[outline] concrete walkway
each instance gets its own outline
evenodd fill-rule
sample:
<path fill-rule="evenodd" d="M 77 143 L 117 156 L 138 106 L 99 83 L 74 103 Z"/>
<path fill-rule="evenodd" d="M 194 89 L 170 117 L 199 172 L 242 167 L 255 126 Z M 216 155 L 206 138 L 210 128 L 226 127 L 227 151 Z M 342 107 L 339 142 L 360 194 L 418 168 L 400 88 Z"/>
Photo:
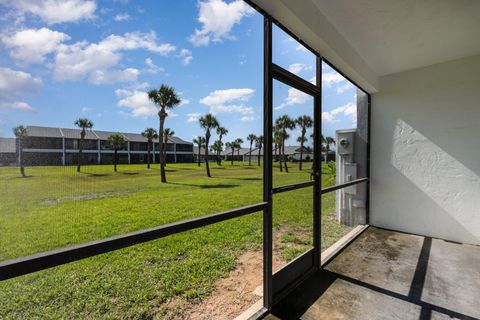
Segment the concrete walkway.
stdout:
<path fill-rule="evenodd" d="M 480 247 L 462 244 L 370 227 L 325 267 L 293 292 L 276 307 L 266 319 L 427 319 L 480 319 Z"/>

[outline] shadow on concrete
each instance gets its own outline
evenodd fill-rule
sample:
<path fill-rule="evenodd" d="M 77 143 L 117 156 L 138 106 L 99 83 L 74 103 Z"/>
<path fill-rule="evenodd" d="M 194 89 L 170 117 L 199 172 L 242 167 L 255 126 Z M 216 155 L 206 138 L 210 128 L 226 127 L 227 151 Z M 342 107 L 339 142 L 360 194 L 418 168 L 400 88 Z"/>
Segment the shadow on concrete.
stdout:
<path fill-rule="evenodd" d="M 278 303 L 266 319 L 285 319 L 360 318 L 369 318 L 373 316 L 387 319 L 430 319 L 433 312 L 454 318 L 470 320 L 480 320 L 464 313 L 472 313 L 476 306 L 468 305 L 452 310 L 454 306 L 449 304 L 444 307 L 432 302 L 421 301 L 428 272 L 432 272 L 429 264 L 433 238 L 410 235 L 370 227 L 369 229 L 352 243 L 338 256 L 326 266 L 307 279 Z M 392 254 L 381 248 L 384 243 L 389 248 L 393 246 L 400 250 L 397 254 Z M 448 285 L 464 286 L 465 291 L 469 285 L 475 291 L 475 284 L 471 282 L 465 283 L 449 283 Z M 437 295 L 448 295 L 448 287 L 437 291 Z M 396 265 L 400 267 L 392 275 L 390 265 Z M 419 240 L 423 240 L 421 250 L 418 246 Z M 475 262 L 470 262 L 470 268 L 475 268 Z M 402 288 L 409 288 L 407 295 Z M 437 246 L 441 244 L 441 240 L 437 240 Z M 411 278 L 411 283 L 403 284 Z M 436 281 L 441 281 L 446 279 L 440 278 Z"/>

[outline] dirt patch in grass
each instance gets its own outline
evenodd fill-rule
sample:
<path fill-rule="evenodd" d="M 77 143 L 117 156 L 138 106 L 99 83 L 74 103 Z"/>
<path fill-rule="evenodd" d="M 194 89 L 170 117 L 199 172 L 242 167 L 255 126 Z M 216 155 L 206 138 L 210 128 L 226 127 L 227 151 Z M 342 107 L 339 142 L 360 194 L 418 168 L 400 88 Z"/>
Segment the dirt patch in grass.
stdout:
<path fill-rule="evenodd" d="M 163 309 L 167 314 L 158 314 L 156 318 L 161 319 L 167 319 L 184 320 L 188 319 L 203 320 L 216 320 L 233 319 L 238 316 L 258 301 L 262 299 L 263 290 L 262 286 L 263 278 L 263 255 L 262 251 L 247 251 L 239 257 L 236 268 L 230 272 L 228 276 L 219 280 L 215 284 L 215 288 L 209 296 L 200 302 L 196 303 L 187 301 L 184 297 L 176 297 L 168 301 Z M 276 272 L 287 264 L 287 262 L 293 258 L 291 250 L 292 248 L 296 249 L 294 254 L 300 254 L 307 250 L 310 244 L 307 240 L 309 235 L 311 236 L 311 231 L 306 228 L 297 228 L 294 230 L 283 225 L 282 227 L 274 231 L 273 266 L 273 271 Z"/>
<path fill-rule="evenodd" d="M 180 298 L 171 299 L 168 303 L 167 309 L 173 310 L 176 309 L 178 313 L 170 315 L 164 315 L 158 318 L 177 319 L 216 320 L 233 319 L 262 298 L 263 266 L 263 255 L 262 251 L 247 251 L 239 257 L 237 267 L 225 278 L 218 280 L 215 284 L 215 288 L 210 296 L 198 303 L 189 303 Z M 273 264 L 274 270 L 285 264 L 279 255 L 273 255 Z"/>

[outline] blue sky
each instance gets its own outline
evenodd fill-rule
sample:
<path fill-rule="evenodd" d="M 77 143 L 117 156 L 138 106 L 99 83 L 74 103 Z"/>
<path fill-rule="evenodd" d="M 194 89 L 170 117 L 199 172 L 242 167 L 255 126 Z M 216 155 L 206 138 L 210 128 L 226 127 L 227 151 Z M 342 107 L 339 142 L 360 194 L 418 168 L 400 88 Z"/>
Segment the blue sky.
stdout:
<path fill-rule="evenodd" d="M 182 104 L 170 113 L 165 125 L 186 141 L 202 133 L 197 120 L 200 115 L 211 111 L 230 132 L 226 139 L 245 138 L 248 133 L 260 134 L 262 130 L 263 44 L 263 17 L 241 1 L 204 0 L 160 1 L 28 0 L 0 1 L 0 136 L 11 136 L 11 128 L 18 124 L 63 127 L 72 127 L 75 119 L 85 117 L 92 119 L 97 130 L 139 132 L 148 127 L 158 128 L 158 118 L 155 107 L 147 100 L 146 91 L 163 83 L 173 86 L 181 95 Z M 355 88 L 342 77 L 324 64 L 323 68 L 323 123 L 325 135 L 333 135 L 336 129 L 355 126 Z M 315 81 L 315 57 L 278 28 L 274 27 L 274 62 L 310 81 Z M 294 117 L 303 114 L 313 115 L 313 104 L 311 98 L 276 81 L 274 87 L 274 116 L 288 114 Z M 289 144 L 294 144 L 298 134 L 298 130 L 291 133 Z"/>

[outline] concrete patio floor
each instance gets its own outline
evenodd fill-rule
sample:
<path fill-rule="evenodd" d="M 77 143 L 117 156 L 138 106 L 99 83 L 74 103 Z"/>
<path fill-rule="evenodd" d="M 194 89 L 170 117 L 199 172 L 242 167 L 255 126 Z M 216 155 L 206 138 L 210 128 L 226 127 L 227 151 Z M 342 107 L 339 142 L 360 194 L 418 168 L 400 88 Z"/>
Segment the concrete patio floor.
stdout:
<path fill-rule="evenodd" d="M 266 319 L 425 319 L 480 319 L 480 246 L 469 245 L 370 227 L 322 269 L 291 293 L 268 315 Z"/>

